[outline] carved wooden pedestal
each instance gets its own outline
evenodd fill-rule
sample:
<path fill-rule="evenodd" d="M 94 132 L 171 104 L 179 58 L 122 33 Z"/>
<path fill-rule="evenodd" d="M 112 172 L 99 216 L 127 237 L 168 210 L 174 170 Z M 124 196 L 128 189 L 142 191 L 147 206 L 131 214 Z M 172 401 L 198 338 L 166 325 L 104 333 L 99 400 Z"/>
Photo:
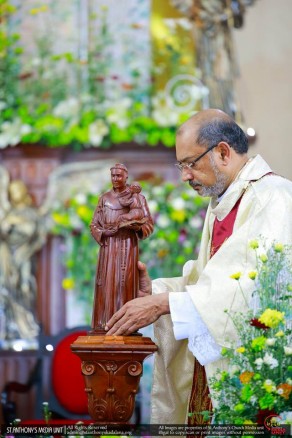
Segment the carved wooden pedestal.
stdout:
<path fill-rule="evenodd" d="M 157 350 L 157 347 L 150 338 L 138 336 L 94 336 L 80 336 L 71 346 L 72 351 L 82 360 L 81 370 L 85 380 L 85 390 L 88 395 L 88 401 L 89 415 L 99 424 L 126 424 L 132 416 L 135 403 L 135 397 L 143 370 L 142 364 L 145 358 Z"/>

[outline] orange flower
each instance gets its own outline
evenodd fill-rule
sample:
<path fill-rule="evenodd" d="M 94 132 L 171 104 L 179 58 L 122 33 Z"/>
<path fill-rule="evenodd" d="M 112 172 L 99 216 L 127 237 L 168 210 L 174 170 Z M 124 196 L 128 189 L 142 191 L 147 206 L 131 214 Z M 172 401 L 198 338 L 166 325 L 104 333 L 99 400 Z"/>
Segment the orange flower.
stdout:
<path fill-rule="evenodd" d="M 288 400 L 291 392 L 292 390 L 292 385 L 291 385 L 287 383 L 283 383 L 277 386 L 277 390 L 281 390 L 283 391 L 278 391 L 279 395 Z"/>
<path fill-rule="evenodd" d="M 245 384 L 249 383 L 254 374 L 253 372 L 245 371 L 239 376 L 239 378 L 241 382 L 241 383 Z"/>
<path fill-rule="evenodd" d="M 134 29 L 139 29 L 143 28 L 143 25 L 139 23 L 134 23 L 130 26 Z"/>
<path fill-rule="evenodd" d="M 122 88 L 125 90 L 132 90 L 134 88 L 133 85 L 132 85 L 128 83 L 122 83 Z"/>
<path fill-rule="evenodd" d="M 25 80 L 32 77 L 33 76 L 33 72 L 26 72 L 22 73 L 17 77 L 21 80 Z"/>
<path fill-rule="evenodd" d="M 157 256 L 160 258 L 164 258 L 168 253 L 168 251 L 166 249 L 162 249 L 157 252 Z"/>

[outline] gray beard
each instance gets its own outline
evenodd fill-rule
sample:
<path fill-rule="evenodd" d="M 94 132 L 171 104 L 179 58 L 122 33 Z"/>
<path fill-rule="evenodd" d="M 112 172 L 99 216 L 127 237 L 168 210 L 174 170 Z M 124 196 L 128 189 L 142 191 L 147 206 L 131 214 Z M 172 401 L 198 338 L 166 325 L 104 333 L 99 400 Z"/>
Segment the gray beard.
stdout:
<path fill-rule="evenodd" d="M 226 175 L 220 172 L 217 166 L 213 157 L 212 153 L 211 151 L 210 158 L 210 164 L 214 172 L 216 179 L 216 180 L 215 184 L 211 186 L 207 186 L 200 183 L 196 181 L 191 181 L 190 180 L 189 185 L 194 188 L 194 186 L 200 186 L 200 196 L 205 197 L 217 197 L 222 194 L 225 190 L 227 185 L 227 179 L 228 179 Z"/>

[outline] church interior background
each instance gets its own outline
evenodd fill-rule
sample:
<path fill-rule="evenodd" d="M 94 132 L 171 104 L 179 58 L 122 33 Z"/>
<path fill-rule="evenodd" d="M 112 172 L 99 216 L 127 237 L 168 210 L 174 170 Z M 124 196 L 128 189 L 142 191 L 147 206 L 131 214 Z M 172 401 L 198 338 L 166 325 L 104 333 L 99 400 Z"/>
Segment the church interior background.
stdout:
<path fill-rule="evenodd" d="M 88 228 L 98 197 L 109 185 L 109 169 L 114 162 L 121 162 L 128 166 L 130 178 L 140 181 L 155 221 L 155 234 L 141 245 L 141 258 L 148 264 L 152 278 L 178 275 L 183 264 L 198 248 L 207 203 L 181 185 L 174 164 L 175 129 L 198 110 L 210 107 L 221 108 L 233 117 L 248 134 L 252 154 L 261 153 L 280 175 L 292 178 L 290 148 L 292 53 L 291 43 L 292 23 L 292 5 L 290 0 L 121 0 L 79 0 L 58 2 L 54 0 L 3 0 L 0 5 L 0 194 L 1 198 L 0 229 L 0 391 L 9 381 L 27 382 L 39 358 L 39 332 L 46 336 L 56 335 L 66 328 L 90 324 L 97 250 Z M 38 389 L 33 386 L 28 393 L 13 395 L 17 416 L 23 420 L 33 418 L 40 402 Z M 149 423 L 149 413 L 152 361 L 151 357 L 145 364 L 140 390 L 140 422 Z M 45 375 L 42 381 L 44 393 L 50 384 Z M 142 332 L 152 337 L 151 327 Z"/>

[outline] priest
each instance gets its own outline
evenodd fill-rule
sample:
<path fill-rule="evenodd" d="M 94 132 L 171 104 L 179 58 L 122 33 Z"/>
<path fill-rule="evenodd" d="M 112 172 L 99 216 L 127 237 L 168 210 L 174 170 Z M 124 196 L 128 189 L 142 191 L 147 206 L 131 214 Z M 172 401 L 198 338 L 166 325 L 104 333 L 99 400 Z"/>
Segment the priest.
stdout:
<path fill-rule="evenodd" d="M 155 335 L 159 350 L 156 356 L 152 400 L 152 423 L 199 424 L 203 421 L 198 413 L 212 408 L 207 382 L 217 369 L 225 369 L 228 365 L 220 354 L 222 347 L 230 347 L 237 339 L 236 330 L 226 310 L 233 312 L 247 310 L 254 284 L 246 274 L 255 269 L 255 255 L 248 245 L 256 239 L 263 240 L 268 244 L 276 241 L 285 244 L 292 244 L 291 216 L 292 212 L 292 182 L 274 173 L 261 156 L 248 157 L 248 142 L 245 134 L 232 118 L 220 110 L 208 109 L 194 115 L 178 129 L 176 145 L 177 166 L 184 181 L 202 196 L 210 197 L 210 202 L 206 216 L 198 260 L 186 262 L 181 277 L 155 280 L 151 284 L 145 266 L 139 261 L 140 277 L 140 297 L 125 304 L 107 323 L 106 330 L 109 335 L 128 335 L 142 327 L 155 322 Z M 241 286 L 245 296 L 239 290 L 237 282 L 229 277 L 236 272 L 242 272 Z"/>

